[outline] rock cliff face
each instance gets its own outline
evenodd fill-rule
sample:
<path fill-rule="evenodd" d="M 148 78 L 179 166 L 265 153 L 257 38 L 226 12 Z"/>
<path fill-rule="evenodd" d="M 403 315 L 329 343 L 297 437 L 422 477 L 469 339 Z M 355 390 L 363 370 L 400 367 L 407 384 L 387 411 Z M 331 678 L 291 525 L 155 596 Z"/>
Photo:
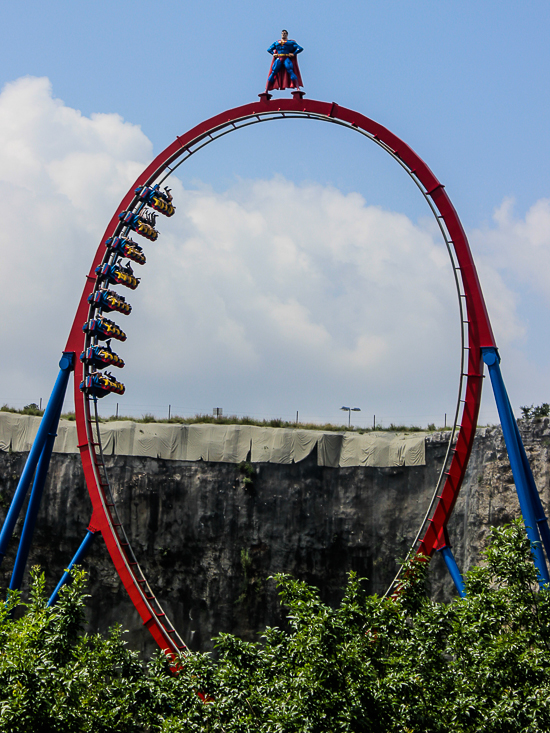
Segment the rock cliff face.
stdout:
<path fill-rule="evenodd" d="M 315 454 L 295 465 L 255 464 L 250 477 L 234 464 L 177 461 L 117 456 L 107 458 L 110 478 L 127 533 L 148 579 L 187 644 L 194 649 L 211 649 L 211 638 L 221 630 L 252 639 L 266 626 L 283 623 L 272 574 L 285 571 L 320 587 L 323 600 L 336 605 L 350 569 L 367 578 L 368 592 L 383 593 L 397 570 L 396 558 L 404 556 L 427 508 L 446 449 L 442 435 L 428 437 L 425 466 L 390 468 L 333 468 L 317 466 Z M 466 480 L 448 530 L 459 567 L 464 571 L 479 560 L 490 526 L 504 523 L 519 515 L 519 508 L 500 428 L 479 429 Z M 78 456 L 54 454 L 30 561 L 45 568 L 49 590 L 53 588 L 84 535 L 91 511 Z M 89 630 L 104 630 L 117 621 L 129 631 L 130 646 L 150 653 L 155 647 L 128 600 L 99 536 L 84 564 L 89 572 Z M 549 469 L 550 426 L 547 418 L 522 424 L 521 429 L 545 508 L 550 500 Z M 0 452 L 0 519 L 3 520 L 27 454 Z M 451 598 L 453 589 L 440 556 L 434 558 L 431 569 L 431 593 L 440 600 Z M 16 547 L 14 540 L 0 572 L 1 587 L 7 587 Z"/>

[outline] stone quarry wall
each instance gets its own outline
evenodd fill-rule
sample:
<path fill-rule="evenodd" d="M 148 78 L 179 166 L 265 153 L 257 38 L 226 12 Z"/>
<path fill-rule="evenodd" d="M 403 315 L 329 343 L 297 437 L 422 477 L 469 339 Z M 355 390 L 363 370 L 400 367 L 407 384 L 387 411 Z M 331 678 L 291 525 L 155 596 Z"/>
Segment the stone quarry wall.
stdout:
<path fill-rule="evenodd" d="M 128 535 L 150 583 L 187 644 L 194 649 L 212 649 L 211 638 L 223 630 L 254 640 L 265 626 L 284 623 L 274 583 L 268 576 L 285 571 L 319 587 L 324 601 L 337 604 L 350 569 L 367 578 L 368 592 L 384 593 L 397 569 L 396 558 L 404 556 L 428 505 L 446 449 L 444 437 L 437 433 L 427 437 L 425 466 L 378 468 L 359 466 L 340 468 L 318 466 L 315 453 L 297 464 L 255 464 L 252 485 L 244 481 L 246 475 L 234 464 L 166 460 L 142 457 L 113 456 L 108 459 L 109 475 Z M 520 513 L 500 427 L 478 429 L 467 476 L 448 529 L 459 568 L 466 570 L 479 560 L 490 526 L 508 522 Z M 51 591 L 82 539 L 92 511 L 78 455 L 54 454 L 30 561 L 43 567 Z M 125 593 L 99 536 L 85 564 L 89 572 L 88 630 L 105 630 L 116 621 L 129 631 L 129 646 L 149 653 L 155 648 Z M 550 500 L 549 471 L 550 421 L 546 418 L 521 423 L 520 427 L 545 508 Z M 0 521 L 4 518 L 27 454 L 0 451 Z M 452 597 L 452 586 L 440 556 L 432 561 L 430 584 L 433 597 L 442 600 Z M 17 544 L 13 540 L 0 572 L 2 591 L 7 587 Z"/>

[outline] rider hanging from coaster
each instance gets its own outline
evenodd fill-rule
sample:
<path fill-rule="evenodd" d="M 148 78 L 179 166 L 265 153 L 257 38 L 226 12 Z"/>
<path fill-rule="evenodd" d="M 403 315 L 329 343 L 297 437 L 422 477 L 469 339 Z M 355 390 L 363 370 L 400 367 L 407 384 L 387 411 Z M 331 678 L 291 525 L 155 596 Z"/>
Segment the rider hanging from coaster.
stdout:
<path fill-rule="evenodd" d="M 303 85 L 297 60 L 297 55 L 304 50 L 293 40 L 288 40 L 288 31 L 282 29 L 281 39 L 273 43 L 267 51 L 273 55 L 273 59 L 267 81 L 266 91 L 274 89 L 299 88 Z"/>

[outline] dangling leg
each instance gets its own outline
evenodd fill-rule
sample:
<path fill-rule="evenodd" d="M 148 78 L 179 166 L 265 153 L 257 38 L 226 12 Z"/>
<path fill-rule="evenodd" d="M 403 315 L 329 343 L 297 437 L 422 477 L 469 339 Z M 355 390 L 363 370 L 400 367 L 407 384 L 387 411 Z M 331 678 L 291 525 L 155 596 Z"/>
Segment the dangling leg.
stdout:
<path fill-rule="evenodd" d="M 297 89 L 299 86 L 298 79 L 294 71 L 294 67 L 292 58 L 284 58 L 284 65 L 289 75 L 291 80 L 294 84 Z"/>
<path fill-rule="evenodd" d="M 278 73 L 281 69 L 283 65 L 283 60 L 280 58 L 276 58 L 273 63 L 272 69 L 267 81 L 267 87 L 268 89 L 273 82 Z"/>

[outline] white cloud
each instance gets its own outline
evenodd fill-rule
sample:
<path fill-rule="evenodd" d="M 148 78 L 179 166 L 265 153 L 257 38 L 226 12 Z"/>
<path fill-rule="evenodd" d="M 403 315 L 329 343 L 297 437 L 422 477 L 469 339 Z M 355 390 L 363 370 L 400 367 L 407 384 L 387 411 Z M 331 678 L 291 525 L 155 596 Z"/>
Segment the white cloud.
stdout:
<path fill-rule="evenodd" d="M 531 206 L 523 218 L 514 214 L 514 199 L 506 198 L 494 213 L 492 222 L 472 232 L 470 237 L 495 334 L 502 358 L 502 367 L 513 406 L 518 414 L 520 405 L 548 401 L 549 363 L 549 351 L 546 345 L 550 311 L 550 199 L 540 199 Z M 493 406 L 490 419 L 496 421 L 496 411 Z"/>
<path fill-rule="evenodd" d="M 297 403 L 324 414 L 346 399 L 362 400 L 369 410 L 386 405 L 390 414 L 428 410 L 431 402 L 453 402 L 458 376 L 458 317 L 450 265 L 428 228 L 413 224 L 407 217 L 370 206 L 356 193 L 345 195 L 334 188 L 312 184 L 299 185 L 278 176 L 268 181 L 243 181 L 221 195 L 208 189 L 187 192 L 178 180 L 171 184 L 177 205 L 176 217 L 158 222 L 163 236 L 150 252 L 142 286 L 133 297 L 140 320 L 140 334 L 154 333 L 156 354 L 172 354 L 157 367 L 173 400 L 192 408 L 191 398 L 208 400 L 209 390 L 221 390 L 233 410 L 259 412 L 255 405 L 265 404 L 272 414 L 289 414 Z M 177 378 L 173 375 L 172 363 L 180 365 Z M 211 360 L 221 365 L 216 373 Z"/>
<path fill-rule="evenodd" d="M 522 300 L 536 296 L 547 320 L 550 303 L 550 199 L 541 199 L 531 206 L 523 219 L 514 216 L 514 199 L 508 198 L 494 211 L 492 226 L 487 225 L 472 232 L 470 238 L 477 255 L 478 267 L 499 345 L 507 345 L 523 338 L 527 332 L 526 314 L 521 309 Z"/>
<path fill-rule="evenodd" d="M 135 293 L 125 293 L 135 307 L 131 318 L 116 317 L 130 338 L 117 348 L 128 364 L 121 377 L 128 387 L 123 405 L 138 413 L 169 403 L 189 411 L 209 409 L 215 405 L 241 413 L 288 415 L 295 411 L 325 419 L 337 419 L 339 405 L 351 401 L 363 408 L 367 424 L 373 412 L 396 420 L 424 422 L 453 411 L 458 377 L 458 313 L 450 264 L 432 220 L 413 222 L 403 214 L 368 205 L 359 193 L 344 194 L 336 188 L 310 183 L 298 184 L 279 176 L 266 180 L 242 180 L 221 194 L 208 187 L 187 191 L 178 179 L 171 182 L 178 212 L 170 221 L 159 217 L 159 242 L 144 244 L 149 264 L 139 271 L 143 282 Z M 24 78 L 6 86 L 0 94 L 0 190 L 4 214 L 1 231 L 0 334 L 4 347 L 0 400 L 20 404 L 48 394 L 90 263 L 106 224 L 127 189 L 152 156 L 152 145 L 140 129 L 115 115 L 85 116 L 53 97 L 48 79 Z M 521 294 L 511 283 L 511 271 L 547 298 L 550 266 L 550 202 L 535 203 L 523 221 L 514 217 L 508 201 L 496 213 L 494 226 L 474 232 L 471 239 L 499 344 L 516 346 L 525 337 L 526 325 L 518 313 Z"/>
<path fill-rule="evenodd" d="M 527 285 L 543 297 L 550 305 L 550 199 L 539 199 L 527 212 L 524 219 L 514 216 L 514 200 L 507 197 L 493 215 L 494 227 L 486 226 L 471 233 L 472 241 L 477 244 L 485 255 L 499 271 L 512 275 L 517 285 Z"/>
<path fill-rule="evenodd" d="M 116 204 L 151 157 L 152 145 L 138 127 L 124 122 L 118 115 L 93 115 L 89 118 L 52 97 L 49 79 L 27 77 L 6 85 L 0 94 L 0 194 L 3 214 L 0 232 L 0 296 L 3 316 L 0 323 L 0 338 L 4 347 L 0 399 L 4 401 L 45 398 L 70 326 L 95 248 Z"/>

